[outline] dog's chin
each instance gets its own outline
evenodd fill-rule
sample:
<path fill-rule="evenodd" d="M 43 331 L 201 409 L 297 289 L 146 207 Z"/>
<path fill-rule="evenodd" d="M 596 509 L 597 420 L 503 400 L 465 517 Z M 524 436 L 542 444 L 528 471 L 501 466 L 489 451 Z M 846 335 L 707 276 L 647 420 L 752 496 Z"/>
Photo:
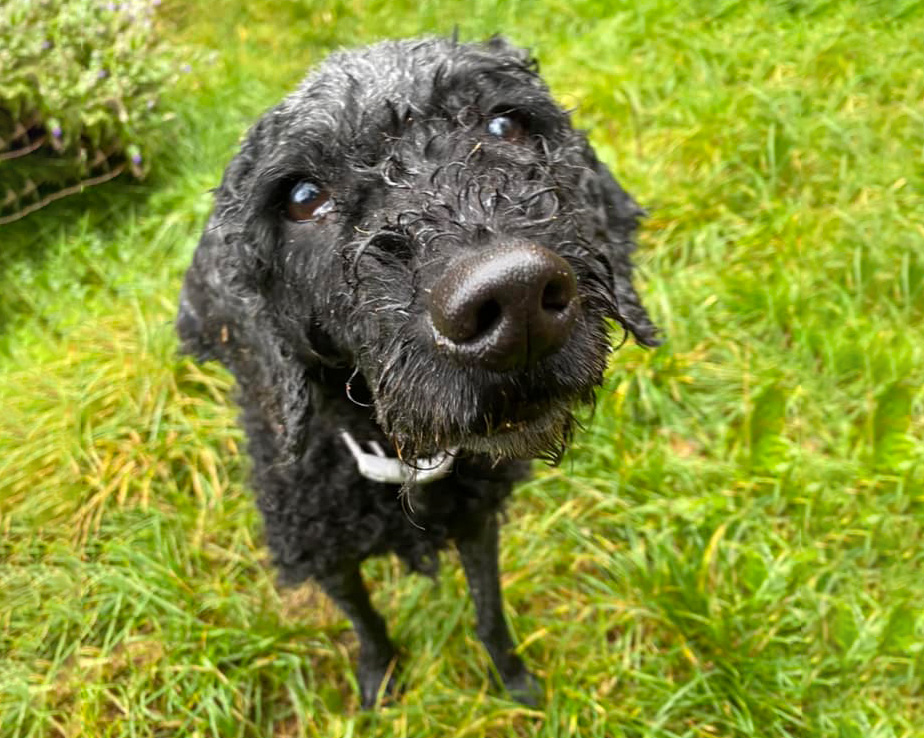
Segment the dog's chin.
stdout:
<path fill-rule="evenodd" d="M 474 453 L 484 454 L 496 459 L 523 459 L 540 458 L 555 463 L 561 460 L 570 439 L 573 418 L 568 410 L 555 410 L 533 420 L 514 422 L 502 422 L 488 433 L 464 436 L 460 439 L 459 448 Z"/>
<path fill-rule="evenodd" d="M 574 419 L 567 407 L 555 407 L 533 415 L 529 419 L 496 421 L 483 428 L 436 433 L 429 437 L 420 435 L 408 436 L 398 433 L 394 438 L 396 447 L 400 449 L 402 458 L 416 458 L 433 457 L 442 452 L 485 455 L 497 461 L 508 459 L 543 459 L 553 463 L 559 462 L 570 440 Z"/>

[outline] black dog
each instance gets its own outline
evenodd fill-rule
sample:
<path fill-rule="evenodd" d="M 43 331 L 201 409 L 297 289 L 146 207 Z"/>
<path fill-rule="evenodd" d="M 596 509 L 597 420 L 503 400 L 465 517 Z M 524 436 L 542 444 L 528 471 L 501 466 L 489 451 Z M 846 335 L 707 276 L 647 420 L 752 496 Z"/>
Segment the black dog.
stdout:
<path fill-rule="evenodd" d="M 645 345 L 656 345 L 656 333 L 631 283 L 632 238 L 641 210 L 596 158 L 587 141 L 552 100 L 529 55 L 498 37 L 480 45 L 430 38 L 386 43 L 329 57 L 296 91 L 258 120 L 223 176 L 215 207 L 185 280 L 177 325 L 185 351 L 224 363 L 236 377 L 267 539 L 284 582 L 314 578 L 351 619 L 360 640 L 358 677 L 363 705 L 373 705 L 396 656 L 383 620 L 371 605 L 359 568 L 366 557 L 395 551 L 413 570 L 434 573 L 440 551 L 452 541 L 458 549 L 476 606 L 479 634 L 511 695 L 531 705 L 539 700 L 542 689 L 517 655 L 502 612 L 498 570 L 498 514 L 514 483 L 528 474 L 527 458 L 559 459 L 569 438 L 574 405 L 591 402 L 608 360 L 611 318 Z"/>

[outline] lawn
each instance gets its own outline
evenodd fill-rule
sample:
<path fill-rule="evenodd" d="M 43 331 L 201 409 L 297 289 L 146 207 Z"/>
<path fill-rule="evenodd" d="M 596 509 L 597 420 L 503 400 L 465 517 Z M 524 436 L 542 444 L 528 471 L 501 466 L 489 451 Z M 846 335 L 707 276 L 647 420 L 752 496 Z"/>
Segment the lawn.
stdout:
<path fill-rule="evenodd" d="M 395 0 L 164 0 L 164 32 L 187 49 L 192 70 L 170 94 L 176 114 L 169 145 L 145 184 L 115 183 L 61 202 L 0 231 L 0 736 L 607 736 L 770 736 L 854 738 L 924 735 L 924 2 L 697 2 L 582 0 Z M 357 645 L 346 621 L 313 587 L 277 588 L 252 502 L 227 373 L 177 357 L 172 322 L 180 281 L 210 207 L 210 194 L 245 128 L 331 49 L 392 36 L 454 31 L 465 40 L 500 32 L 533 49 L 555 94 L 588 131 L 600 155 L 650 213 L 639 239 L 639 287 L 668 341 L 654 352 L 629 344 L 618 351 L 592 417 L 559 468 L 537 465 L 535 478 L 517 490 L 504 531 L 502 558 L 508 609 L 524 657 L 545 682 L 548 701 L 540 712 L 512 703 L 491 686 L 458 561 L 447 553 L 437 580 L 405 575 L 393 559 L 370 561 L 365 570 L 403 654 L 402 697 L 374 714 L 360 711 L 351 669 Z"/>

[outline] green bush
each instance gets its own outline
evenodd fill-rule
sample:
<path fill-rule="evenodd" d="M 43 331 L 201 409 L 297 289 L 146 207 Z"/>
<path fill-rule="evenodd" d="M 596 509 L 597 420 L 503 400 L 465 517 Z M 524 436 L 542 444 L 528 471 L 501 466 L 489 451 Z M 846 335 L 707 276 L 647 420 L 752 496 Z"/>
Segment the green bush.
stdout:
<path fill-rule="evenodd" d="M 183 71 L 178 58 L 159 38 L 155 15 L 161 0 L 122 0 L 113 3 L 96 0 L 4 0 L 0 5 L 0 225 L 15 220 L 59 198 L 113 178 L 124 172 L 141 179 L 148 170 L 150 155 L 169 115 L 161 111 L 157 95 Z"/>

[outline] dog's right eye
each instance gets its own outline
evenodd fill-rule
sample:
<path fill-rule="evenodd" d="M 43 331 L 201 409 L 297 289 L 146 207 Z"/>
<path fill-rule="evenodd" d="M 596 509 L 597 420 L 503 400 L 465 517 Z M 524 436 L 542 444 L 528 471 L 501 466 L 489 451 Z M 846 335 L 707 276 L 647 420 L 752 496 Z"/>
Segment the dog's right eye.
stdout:
<path fill-rule="evenodd" d="M 513 112 L 509 112 L 501 115 L 496 115 L 488 120 L 485 126 L 486 130 L 491 136 L 508 141 L 517 142 L 521 141 L 528 136 L 528 127 L 527 123 L 520 115 Z"/>
<path fill-rule="evenodd" d="M 289 192 L 286 213 L 291 220 L 298 222 L 317 220 L 321 218 L 333 209 L 333 202 L 330 197 L 330 193 L 311 182 L 306 180 L 301 180 L 295 184 Z"/>

